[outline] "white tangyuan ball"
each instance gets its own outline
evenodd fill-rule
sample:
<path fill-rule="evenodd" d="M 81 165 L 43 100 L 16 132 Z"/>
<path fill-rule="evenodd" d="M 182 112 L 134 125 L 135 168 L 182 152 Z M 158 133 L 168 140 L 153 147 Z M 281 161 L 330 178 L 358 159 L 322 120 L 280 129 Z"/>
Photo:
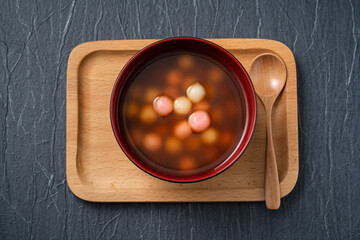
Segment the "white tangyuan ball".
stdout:
<path fill-rule="evenodd" d="M 205 88 L 199 83 L 195 83 L 188 87 L 188 88 L 186 92 L 187 95 L 190 100 L 195 103 L 199 102 L 203 99 L 204 99 L 206 92 L 205 93 Z"/>
<path fill-rule="evenodd" d="M 192 105 L 191 101 L 186 97 L 182 96 L 177 98 L 176 98 L 174 102 L 174 111 L 178 114 L 182 115 L 186 115 L 186 114 L 190 113 Z"/>

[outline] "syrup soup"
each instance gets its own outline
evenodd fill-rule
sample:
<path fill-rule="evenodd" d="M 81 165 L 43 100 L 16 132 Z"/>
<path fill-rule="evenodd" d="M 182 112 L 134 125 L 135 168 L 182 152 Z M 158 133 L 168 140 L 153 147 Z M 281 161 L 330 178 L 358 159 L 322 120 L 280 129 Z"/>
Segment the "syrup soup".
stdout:
<path fill-rule="evenodd" d="M 120 99 L 119 109 L 120 119 L 119 125 L 124 130 L 126 140 L 134 154 L 138 156 L 145 164 L 161 173 L 173 176 L 185 176 L 203 173 L 211 170 L 228 158 L 237 146 L 243 134 L 246 115 L 246 110 L 242 89 L 236 82 L 233 75 L 212 58 L 185 52 L 171 52 L 157 57 L 146 63 L 136 72 L 132 74 L 132 78 L 127 81 L 124 91 Z"/>

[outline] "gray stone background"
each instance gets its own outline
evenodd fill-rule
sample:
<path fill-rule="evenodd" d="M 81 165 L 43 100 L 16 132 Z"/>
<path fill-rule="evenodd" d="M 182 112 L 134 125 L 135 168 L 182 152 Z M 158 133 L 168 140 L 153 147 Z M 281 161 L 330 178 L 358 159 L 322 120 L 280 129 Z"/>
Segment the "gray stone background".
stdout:
<path fill-rule="evenodd" d="M 345 1 L 215 1 L 175 1 L 165 0 L 143 1 L 85 1 L 81 0 L 53 1 L 9 1 L 1 1 L 0 12 L 0 239 L 220 239 L 360 239 L 360 127 L 360 52 L 360 1 L 355 0 Z M 182 35 L 209 38 L 263 38 L 281 41 L 293 51 L 297 64 L 298 78 L 299 128 L 299 145 L 300 163 L 299 180 L 293 192 L 282 200 L 280 211 L 268 211 L 263 203 L 120 203 L 106 204 L 85 202 L 74 196 L 67 186 L 65 173 L 66 113 L 66 69 L 69 53 L 77 45 L 84 42 L 96 40 L 162 38 Z"/>

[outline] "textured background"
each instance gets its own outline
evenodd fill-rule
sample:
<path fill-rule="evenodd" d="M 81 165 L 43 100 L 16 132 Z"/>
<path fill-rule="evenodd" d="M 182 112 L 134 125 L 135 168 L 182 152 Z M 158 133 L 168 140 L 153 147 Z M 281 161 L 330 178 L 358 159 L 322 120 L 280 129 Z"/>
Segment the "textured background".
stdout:
<path fill-rule="evenodd" d="M 93 239 L 98 238 L 131 239 L 237 239 L 241 238 L 258 239 L 282 238 L 305 239 L 360 239 L 360 85 L 360 1 L 225 1 L 138 1 L 1 1 L 0 16 L 0 239 Z M 280 211 L 268 211 L 263 203 L 181 203 L 109 204 L 89 203 L 79 199 L 72 194 L 67 186 L 65 172 L 66 86 L 66 69 L 69 53 L 77 45 L 83 42 L 95 40 L 161 38 L 180 35 L 213 38 L 267 38 L 284 42 L 293 52 L 297 61 L 298 79 L 300 171 L 298 183 L 292 193 L 283 199 Z"/>

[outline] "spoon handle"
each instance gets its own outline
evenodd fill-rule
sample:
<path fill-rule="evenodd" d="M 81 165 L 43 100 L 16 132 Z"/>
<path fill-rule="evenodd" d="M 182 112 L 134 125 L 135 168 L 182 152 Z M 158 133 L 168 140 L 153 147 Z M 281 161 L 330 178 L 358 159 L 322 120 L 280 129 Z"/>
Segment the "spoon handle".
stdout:
<path fill-rule="evenodd" d="M 278 171 L 275 153 L 273 142 L 272 129 L 272 123 L 271 118 L 272 106 L 270 106 L 269 109 L 266 109 L 267 127 L 267 140 L 266 159 L 266 163 L 265 186 L 265 199 L 267 208 L 275 210 L 280 207 L 280 189 L 279 182 Z"/>

